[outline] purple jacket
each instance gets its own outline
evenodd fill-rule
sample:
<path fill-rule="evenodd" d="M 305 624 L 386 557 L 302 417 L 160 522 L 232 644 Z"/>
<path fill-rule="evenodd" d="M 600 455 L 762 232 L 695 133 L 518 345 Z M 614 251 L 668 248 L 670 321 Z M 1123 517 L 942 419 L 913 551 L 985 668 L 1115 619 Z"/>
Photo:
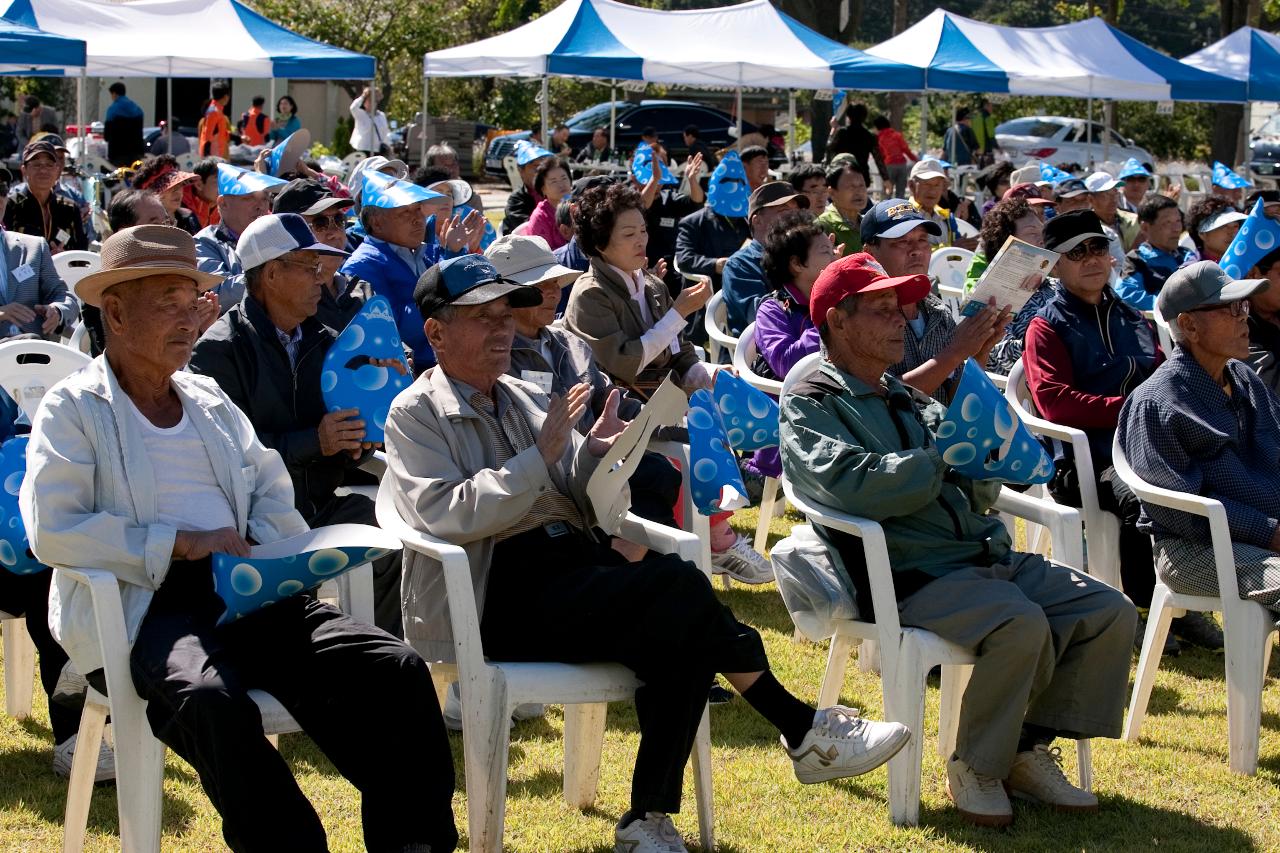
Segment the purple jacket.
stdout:
<path fill-rule="evenodd" d="M 806 297 L 792 285 L 785 285 L 786 295 L 780 299 L 776 295 L 764 300 L 759 306 L 755 321 L 755 339 L 759 361 L 763 361 L 775 378 L 781 380 L 800 358 L 820 350 L 820 337 L 810 317 Z"/>

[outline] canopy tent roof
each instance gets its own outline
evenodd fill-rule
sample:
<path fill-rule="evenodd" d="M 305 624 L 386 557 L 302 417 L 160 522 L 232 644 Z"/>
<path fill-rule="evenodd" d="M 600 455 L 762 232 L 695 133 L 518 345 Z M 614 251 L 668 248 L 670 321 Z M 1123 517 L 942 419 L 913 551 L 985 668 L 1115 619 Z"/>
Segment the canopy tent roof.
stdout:
<path fill-rule="evenodd" d="M 235 0 L 140 0 L 124 4 L 87 0 L 0 0 L 4 19 L 86 42 L 88 76 L 189 77 L 275 77 L 325 79 L 371 79 L 375 72 L 375 59 L 307 39 L 275 24 Z M 80 63 L 65 63 L 65 69 L 85 65 L 83 53 Z"/>
<path fill-rule="evenodd" d="M 1182 63 L 1241 82 L 1246 86 L 1246 99 L 1260 101 L 1280 100 L 1280 36 L 1250 27 L 1242 27 L 1219 41 L 1183 59 Z"/>
<path fill-rule="evenodd" d="M 48 33 L 21 23 L 0 19 L 0 74 L 26 74 L 84 67 L 86 59 L 86 46 L 84 41 Z"/>
<path fill-rule="evenodd" d="M 514 30 L 470 44 L 428 53 L 424 58 L 425 77 L 501 76 L 512 77 L 570 76 L 713 87 L 754 87 L 817 89 L 920 90 L 924 72 L 908 65 L 873 57 L 823 37 L 779 11 L 766 0 L 754 0 L 729 7 L 684 11 L 663 11 L 632 6 L 610 0 L 567 0 L 550 12 Z"/>
<path fill-rule="evenodd" d="M 867 50 L 870 55 L 915 66 L 924 71 L 927 90 L 1003 92 L 1026 95 L 1108 98 L 1118 100 L 1176 100 L 1234 102 L 1245 100 L 1243 83 L 1180 62 L 1156 51 L 1096 17 L 1065 25 L 1040 28 L 1003 27 L 976 21 L 936 8 L 931 14 L 898 35 Z"/>

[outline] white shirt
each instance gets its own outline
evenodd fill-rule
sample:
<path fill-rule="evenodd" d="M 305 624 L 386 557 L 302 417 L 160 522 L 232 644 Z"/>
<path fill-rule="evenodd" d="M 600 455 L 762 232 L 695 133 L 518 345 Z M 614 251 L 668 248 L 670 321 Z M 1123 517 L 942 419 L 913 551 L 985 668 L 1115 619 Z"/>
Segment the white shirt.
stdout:
<path fill-rule="evenodd" d="M 686 323 L 685 319 L 673 307 L 655 324 L 646 295 L 645 272 L 641 270 L 628 273 L 610 264 L 611 269 L 625 282 L 632 300 L 637 303 L 643 322 L 650 327 L 641 337 L 642 355 L 640 370 L 648 366 L 664 348 L 668 348 L 673 356 L 679 353 L 681 344 L 679 336 Z"/>
<path fill-rule="evenodd" d="M 378 153 L 381 146 L 390 144 L 389 131 L 386 114 L 378 109 L 372 116 L 363 106 L 363 96 L 355 98 L 349 110 L 353 118 L 353 129 L 350 139 L 350 146 L 356 150 Z"/>
<path fill-rule="evenodd" d="M 237 528 L 236 517 L 228 499 L 217 481 L 210 458 L 198 432 L 184 410 L 180 422 L 171 428 L 157 427 L 126 397 L 130 409 L 140 424 L 146 451 L 156 477 L 156 503 L 159 521 L 181 530 L 213 530 L 226 527 Z"/>

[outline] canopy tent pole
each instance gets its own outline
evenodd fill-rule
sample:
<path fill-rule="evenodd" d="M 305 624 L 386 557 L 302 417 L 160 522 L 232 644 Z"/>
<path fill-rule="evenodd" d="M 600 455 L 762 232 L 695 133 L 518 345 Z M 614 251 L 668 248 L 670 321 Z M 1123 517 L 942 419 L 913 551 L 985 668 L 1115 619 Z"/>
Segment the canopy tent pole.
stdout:
<path fill-rule="evenodd" d="M 427 158 L 428 142 L 429 114 L 428 115 L 429 79 L 424 72 L 423 81 L 423 89 L 421 119 L 419 123 L 420 153 L 420 165 L 425 167 Z"/>
<path fill-rule="evenodd" d="M 928 126 L 929 108 L 928 95 L 927 91 L 922 91 L 920 99 L 920 135 L 919 156 L 923 158 L 928 144 Z"/>
<path fill-rule="evenodd" d="M 739 85 L 736 90 L 736 133 L 739 150 L 742 149 L 743 122 L 742 115 L 743 106 L 742 95 L 742 87 Z"/>
<path fill-rule="evenodd" d="M 616 157 L 616 83 L 616 79 L 611 79 L 610 90 L 610 116 L 609 139 L 609 146 L 611 155 L 610 160 Z"/>
<path fill-rule="evenodd" d="M 1088 114 L 1085 138 L 1090 144 L 1089 151 L 1088 166 L 1092 170 L 1094 160 L 1092 144 L 1097 141 L 1094 137 L 1093 106 L 1092 81 L 1090 79 L 1090 88 L 1087 101 L 1088 107 Z"/>
<path fill-rule="evenodd" d="M 172 130 L 174 111 L 172 103 L 172 57 L 168 57 L 167 61 L 166 92 L 166 151 L 172 153 L 173 149 L 172 134 Z"/>
<path fill-rule="evenodd" d="M 950 144 L 944 154 L 950 164 L 954 165 L 956 162 L 956 148 L 958 141 L 958 133 L 952 131 L 957 124 L 958 107 L 953 104 L 953 114 L 952 118 L 953 124 L 948 129 L 946 133 L 950 135 Z M 947 135 L 944 134 L 944 140 Z"/>
<path fill-rule="evenodd" d="M 270 119 L 274 120 L 278 103 L 277 98 L 277 91 L 276 80 L 273 69 L 269 89 L 268 116 Z"/>
<path fill-rule="evenodd" d="M 789 90 L 789 132 L 788 137 L 789 145 L 787 153 L 788 160 L 790 163 L 795 156 L 797 145 L 796 112 L 796 102 L 795 89 Z"/>
<path fill-rule="evenodd" d="M 545 148 L 549 145 L 551 137 L 551 130 L 549 126 L 549 78 L 545 73 L 542 78 L 541 87 L 541 124 L 542 144 Z"/>
<path fill-rule="evenodd" d="M 87 153 L 86 146 L 85 118 L 84 114 L 85 100 L 86 68 L 82 67 L 77 82 L 77 129 L 80 142 L 79 149 L 79 156 L 81 163 L 85 161 Z"/>
<path fill-rule="evenodd" d="M 1114 102 L 1108 100 L 1104 100 L 1103 109 L 1103 157 L 1104 163 L 1110 160 L 1110 154 L 1109 150 L 1112 108 Z"/>

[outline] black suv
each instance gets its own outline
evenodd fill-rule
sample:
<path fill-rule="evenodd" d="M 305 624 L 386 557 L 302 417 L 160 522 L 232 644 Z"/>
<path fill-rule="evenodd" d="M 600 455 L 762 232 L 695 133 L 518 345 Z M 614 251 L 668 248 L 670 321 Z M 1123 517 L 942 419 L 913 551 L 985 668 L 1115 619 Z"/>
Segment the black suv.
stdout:
<path fill-rule="evenodd" d="M 1248 159 L 1249 170 L 1255 175 L 1268 176 L 1280 176 L 1280 113 L 1270 116 L 1267 122 L 1250 136 Z"/>
<path fill-rule="evenodd" d="M 669 153 L 681 159 L 688 153 L 682 134 L 686 126 L 695 125 L 701 130 L 701 140 L 714 150 L 734 144 L 736 138 L 729 132 L 737 127 L 735 119 L 723 111 L 692 102 L 665 100 L 644 100 L 638 103 L 622 101 L 616 102 L 615 148 L 628 160 L 639 142 L 641 131 L 650 126 L 657 130 L 660 142 Z M 611 103 L 602 102 L 579 112 L 564 122 L 570 129 L 568 144 L 575 154 L 588 144 L 596 127 L 609 128 Z M 529 138 L 529 131 L 495 137 L 490 143 L 485 160 L 485 172 L 491 176 L 505 177 L 501 159 L 513 151 L 517 140 Z M 743 121 L 743 133 L 757 132 L 756 125 Z"/>

